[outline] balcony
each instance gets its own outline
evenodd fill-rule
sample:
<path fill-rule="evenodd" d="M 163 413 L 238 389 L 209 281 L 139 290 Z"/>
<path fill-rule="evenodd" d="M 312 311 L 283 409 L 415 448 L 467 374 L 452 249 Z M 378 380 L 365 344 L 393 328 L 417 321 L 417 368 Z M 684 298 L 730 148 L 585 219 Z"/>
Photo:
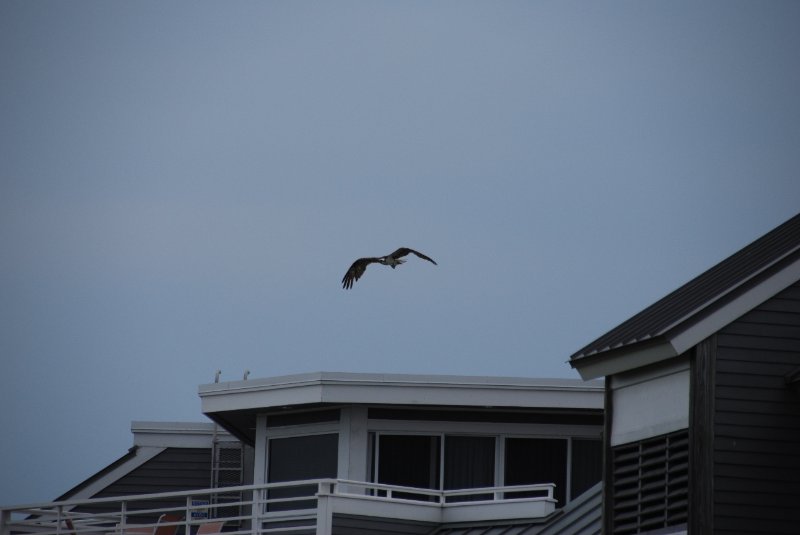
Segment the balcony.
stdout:
<path fill-rule="evenodd" d="M 311 480 L 178 492 L 65 501 L 0 508 L 0 535 L 197 535 L 203 525 L 202 535 L 212 523 L 223 521 L 226 535 L 301 534 L 328 535 L 344 531 L 344 526 L 354 522 L 374 533 L 380 532 L 380 526 L 395 527 L 408 523 L 428 528 L 426 532 L 450 524 L 544 520 L 555 512 L 554 484 L 543 484 L 440 491 L 337 479 L 317 479 Z"/>

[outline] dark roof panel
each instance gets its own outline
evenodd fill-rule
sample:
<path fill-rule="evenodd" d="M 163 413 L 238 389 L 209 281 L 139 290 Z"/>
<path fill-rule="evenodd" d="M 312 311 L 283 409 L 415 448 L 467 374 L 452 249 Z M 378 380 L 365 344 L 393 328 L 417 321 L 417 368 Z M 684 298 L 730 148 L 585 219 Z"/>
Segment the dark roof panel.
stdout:
<path fill-rule="evenodd" d="M 781 225 L 716 265 L 573 354 L 570 359 L 575 360 L 589 356 L 662 336 L 672 328 L 685 322 L 711 307 L 731 292 L 800 247 L 800 213 Z"/>

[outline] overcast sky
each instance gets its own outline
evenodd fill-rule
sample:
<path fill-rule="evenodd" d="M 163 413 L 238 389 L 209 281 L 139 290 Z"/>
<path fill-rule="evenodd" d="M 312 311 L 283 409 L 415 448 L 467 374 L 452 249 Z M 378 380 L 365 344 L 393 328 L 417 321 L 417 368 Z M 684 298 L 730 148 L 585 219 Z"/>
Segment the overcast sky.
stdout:
<path fill-rule="evenodd" d="M 574 351 L 800 211 L 800 1 L 470 2 L 356 2 L 0 1 L 0 17 L 0 505 L 51 500 L 121 456 L 132 446 L 131 420 L 203 420 L 197 390 L 221 368 L 223 380 L 307 372 L 334 371 L 578 378 L 565 361 Z M 353 259 L 388 254 L 400 245 L 415 248 L 437 260 L 438 267 L 413 257 L 397 270 L 374 264 L 349 292 L 340 281 Z"/>

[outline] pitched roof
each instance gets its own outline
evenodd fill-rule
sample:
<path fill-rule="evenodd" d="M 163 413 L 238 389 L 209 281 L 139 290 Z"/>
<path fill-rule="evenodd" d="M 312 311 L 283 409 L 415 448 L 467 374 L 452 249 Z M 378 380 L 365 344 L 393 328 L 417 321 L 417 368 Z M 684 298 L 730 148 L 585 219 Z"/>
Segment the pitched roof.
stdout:
<path fill-rule="evenodd" d="M 796 260 L 800 255 L 800 213 L 637 314 L 573 354 L 569 359 L 573 367 L 581 364 L 579 360 L 646 342 L 655 342 L 679 331 L 683 331 L 730 301 L 735 295 L 739 295 Z"/>

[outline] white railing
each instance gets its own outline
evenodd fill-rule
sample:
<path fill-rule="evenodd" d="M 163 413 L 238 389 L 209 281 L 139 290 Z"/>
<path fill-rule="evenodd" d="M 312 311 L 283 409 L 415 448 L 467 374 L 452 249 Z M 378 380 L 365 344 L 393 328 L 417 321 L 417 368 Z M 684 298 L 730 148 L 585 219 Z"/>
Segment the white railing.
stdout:
<path fill-rule="evenodd" d="M 214 535 L 208 530 L 224 520 L 225 535 L 254 535 L 301 532 L 323 534 L 329 533 L 332 514 L 336 512 L 327 503 L 321 508 L 322 500 L 331 498 L 364 504 L 371 502 L 385 507 L 374 514 L 381 516 L 392 504 L 442 509 L 472 505 L 482 505 L 544 502 L 554 504 L 552 484 L 545 484 L 442 491 L 336 479 L 317 479 L 312 480 L 187 491 L 53 502 L 0 508 L 0 535 Z"/>
<path fill-rule="evenodd" d="M 443 506 L 455 503 L 497 502 L 522 499 L 527 500 L 547 500 L 554 501 L 554 484 L 535 484 L 514 486 L 474 488 L 453 490 L 439 490 L 418 488 L 339 479 L 341 480 L 324 480 L 323 483 L 334 485 L 329 492 L 338 495 L 355 495 L 361 497 L 373 498 L 373 497 L 415 502 L 426 501 Z"/>

